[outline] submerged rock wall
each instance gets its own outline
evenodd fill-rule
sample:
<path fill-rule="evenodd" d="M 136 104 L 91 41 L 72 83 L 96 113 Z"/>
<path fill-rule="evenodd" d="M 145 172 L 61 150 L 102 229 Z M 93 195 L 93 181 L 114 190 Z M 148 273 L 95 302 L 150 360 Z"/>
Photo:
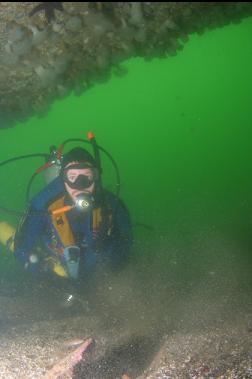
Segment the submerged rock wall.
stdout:
<path fill-rule="evenodd" d="M 208 28 L 216 28 L 232 22 L 238 22 L 244 17 L 252 15 L 252 3 L 248 2 L 138 2 L 55 2 L 46 3 L 29 2 L 0 2 L 0 128 L 6 128 L 24 120 L 33 115 L 43 116 L 54 99 L 66 96 L 73 90 L 77 96 L 94 84 L 108 80 L 112 72 L 118 75 L 126 74 L 120 63 L 129 57 L 140 56 L 149 59 L 156 57 L 166 57 L 176 55 L 186 42 L 190 33 L 196 32 L 200 34 Z"/>

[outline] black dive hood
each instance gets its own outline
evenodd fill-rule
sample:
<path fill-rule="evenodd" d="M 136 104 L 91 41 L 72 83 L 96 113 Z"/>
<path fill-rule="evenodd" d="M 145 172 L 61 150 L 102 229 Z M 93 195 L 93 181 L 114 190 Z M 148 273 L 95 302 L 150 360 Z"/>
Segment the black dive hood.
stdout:
<path fill-rule="evenodd" d="M 88 140 L 76 138 L 65 140 L 57 149 L 54 145 L 50 147 L 50 153 L 45 153 L 31 154 L 14 157 L 4 161 L 0 162 L 0 167 L 8 164 L 18 160 L 40 157 L 44 158 L 46 162 L 43 166 L 39 167 L 32 175 L 28 183 L 26 191 L 26 208 L 30 202 L 30 197 L 31 187 L 34 180 L 37 175 L 52 167 L 58 168 L 59 174 L 62 170 L 62 165 L 64 160 L 64 156 L 63 152 L 67 144 L 79 142 L 87 144 L 91 144 L 93 151 L 95 166 L 97 168 L 99 175 L 97 181 L 98 192 L 102 190 L 102 182 L 101 178 L 102 174 L 102 168 L 101 163 L 100 152 L 104 153 L 108 157 L 112 164 L 114 168 L 116 176 L 116 189 L 115 194 L 117 198 L 119 198 L 120 188 L 120 176 L 118 168 L 116 163 L 111 154 L 107 152 L 104 148 L 98 145 L 96 141 L 95 136 L 92 132 L 88 132 L 87 136 Z M 12 210 L 6 207 L 0 206 L 0 210 L 5 212 L 19 216 L 23 216 L 25 212 L 15 211 L 17 210 Z M 40 214 L 40 211 L 35 212 Z"/>

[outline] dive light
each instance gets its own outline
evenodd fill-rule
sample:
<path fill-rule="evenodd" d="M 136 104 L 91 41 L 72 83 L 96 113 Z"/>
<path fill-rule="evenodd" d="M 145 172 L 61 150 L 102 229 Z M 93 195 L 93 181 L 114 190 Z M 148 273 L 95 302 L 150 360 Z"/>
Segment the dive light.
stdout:
<path fill-rule="evenodd" d="M 91 207 L 92 203 L 92 196 L 82 195 L 76 198 L 75 204 L 76 208 L 77 208 L 82 211 L 86 211 L 87 210 Z"/>

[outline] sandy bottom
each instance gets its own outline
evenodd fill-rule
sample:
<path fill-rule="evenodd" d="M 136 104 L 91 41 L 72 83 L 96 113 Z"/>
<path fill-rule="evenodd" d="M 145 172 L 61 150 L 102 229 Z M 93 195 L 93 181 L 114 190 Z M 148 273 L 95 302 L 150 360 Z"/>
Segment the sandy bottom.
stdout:
<path fill-rule="evenodd" d="M 41 378 L 56 363 L 73 349 L 78 341 L 91 337 L 95 340 L 94 352 L 87 360 L 77 364 L 72 374 L 72 378 L 115 379 L 120 378 L 125 371 L 133 378 L 145 379 L 202 378 L 252 378 L 252 301 L 250 289 L 236 285 L 232 287 L 226 277 L 210 272 L 207 278 L 198 283 L 190 281 L 178 283 L 170 274 L 169 278 L 156 275 L 150 276 L 154 269 L 147 274 L 136 270 L 130 270 L 119 275 L 103 278 L 92 294 L 77 299 L 73 306 L 68 307 L 59 293 L 53 293 L 44 288 L 30 288 L 29 283 L 18 288 L 12 288 L 13 283 L 2 283 L 0 295 L 0 327 L 1 331 L 0 356 L 0 379 L 34 379 Z"/>

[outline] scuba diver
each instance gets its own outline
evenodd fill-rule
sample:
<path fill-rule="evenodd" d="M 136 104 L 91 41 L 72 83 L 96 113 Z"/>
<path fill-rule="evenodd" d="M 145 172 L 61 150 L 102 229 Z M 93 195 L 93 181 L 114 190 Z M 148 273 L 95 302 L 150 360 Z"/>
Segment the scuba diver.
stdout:
<path fill-rule="evenodd" d="M 43 171 L 47 171 L 51 168 L 56 169 L 56 177 L 50 180 L 46 186 L 28 202 L 27 211 L 23 216 L 15 233 L 7 223 L 0 223 L 0 241 L 4 242 L 27 271 L 32 273 L 36 278 L 47 279 L 53 278 L 74 283 L 82 283 L 88 281 L 98 268 L 104 270 L 118 270 L 127 262 L 132 244 L 132 227 L 128 210 L 119 198 L 119 189 L 120 181 L 117 167 L 111 155 L 97 145 L 93 134 L 89 134 L 89 141 L 78 139 L 66 140 L 58 150 L 53 151 L 53 159 L 37 170 L 36 174 Z M 102 171 L 99 151 L 104 151 L 113 162 L 117 175 L 117 193 L 115 194 L 103 188 L 102 183 Z M 94 151 L 93 155 L 87 150 L 79 146 L 72 149 L 66 153 L 62 151 L 66 142 L 82 141 L 91 143 Z M 28 198 L 30 189 L 31 181 L 28 187 Z"/>

